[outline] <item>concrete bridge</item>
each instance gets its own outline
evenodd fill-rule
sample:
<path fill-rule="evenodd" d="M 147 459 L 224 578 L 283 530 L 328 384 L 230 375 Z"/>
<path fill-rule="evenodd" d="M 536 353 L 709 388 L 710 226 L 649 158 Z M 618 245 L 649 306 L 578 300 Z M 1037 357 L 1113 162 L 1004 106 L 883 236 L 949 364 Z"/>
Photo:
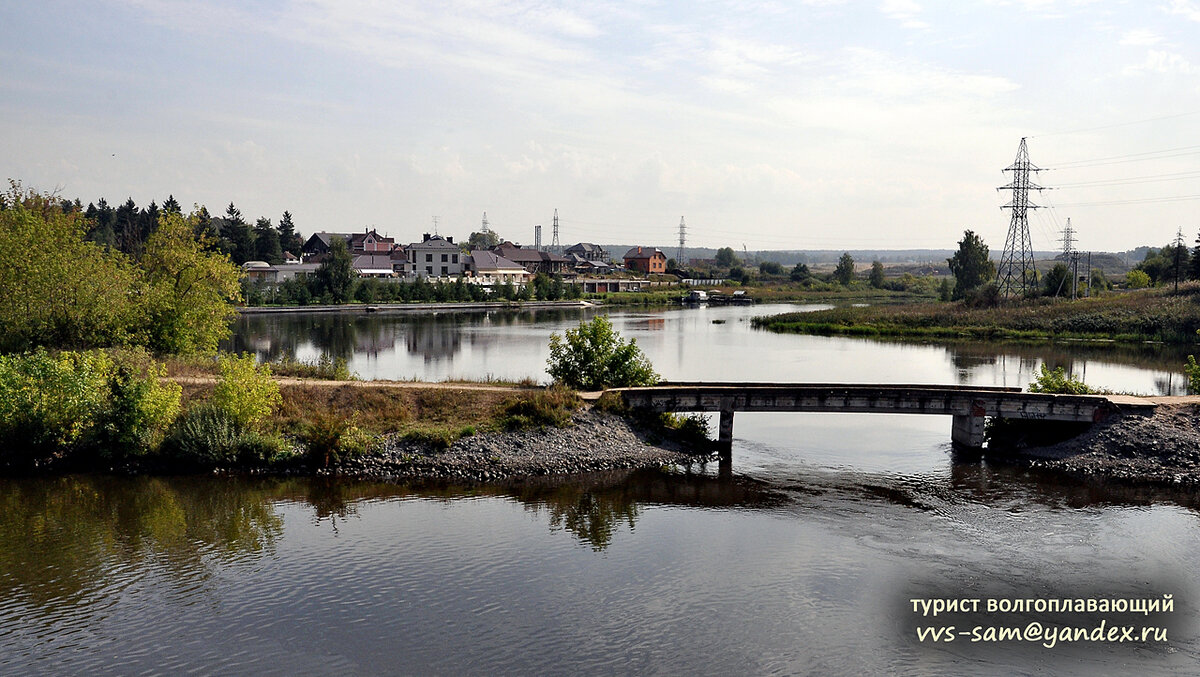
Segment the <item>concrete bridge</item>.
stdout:
<path fill-rule="evenodd" d="M 652 387 L 615 389 L 630 407 L 657 412 L 720 412 L 718 444 L 722 454 L 729 454 L 732 443 L 734 413 L 738 411 L 888 413 L 951 415 L 952 419 L 951 438 L 955 445 L 970 449 L 981 449 L 984 441 L 984 423 L 987 417 L 1053 421 L 1096 423 L 1116 413 L 1150 415 L 1157 405 L 1143 398 L 1101 395 L 1060 395 L 1022 392 L 1020 388 L 965 386 L 873 384 L 745 383 L 666 382 Z"/>

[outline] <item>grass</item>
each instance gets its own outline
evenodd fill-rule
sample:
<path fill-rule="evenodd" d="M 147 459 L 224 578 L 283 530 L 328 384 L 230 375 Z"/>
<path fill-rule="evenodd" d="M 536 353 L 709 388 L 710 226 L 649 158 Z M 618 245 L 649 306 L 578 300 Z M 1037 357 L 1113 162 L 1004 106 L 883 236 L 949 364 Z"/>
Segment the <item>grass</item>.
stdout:
<path fill-rule="evenodd" d="M 1043 298 L 1021 301 L 993 308 L 970 308 L 961 303 L 929 303 L 836 308 L 806 313 L 790 313 L 753 319 L 754 326 L 778 332 L 848 336 L 1042 340 L 1066 338 L 1128 342 L 1160 341 L 1166 343 L 1195 343 L 1200 325 L 1200 284 L 1193 283 L 1180 288 L 1178 294 L 1166 288 L 1135 291 L 1073 301 Z"/>

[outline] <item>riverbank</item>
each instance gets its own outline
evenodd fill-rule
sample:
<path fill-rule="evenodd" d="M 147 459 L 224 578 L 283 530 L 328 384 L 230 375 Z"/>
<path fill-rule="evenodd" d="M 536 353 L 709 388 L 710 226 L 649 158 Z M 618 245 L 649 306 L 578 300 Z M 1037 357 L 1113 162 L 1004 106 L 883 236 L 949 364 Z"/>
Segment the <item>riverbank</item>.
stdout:
<path fill-rule="evenodd" d="M 1148 398 L 1157 403 L 1157 408 L 1152 416 L 1127 415 L 1113 418 L 1093 425 L 1076 437 L 1048 446 L 1017 449 L 988 454 L 1006 462 L 1061 473 L 1083 479 L 1097 478 L 1139 483 L 1200 486 L 1200 397 L 1171 397 L 1167 398 Z"/>
<path fill-rule="evenodd" d="M 627 418 L 589 408 L 574 413 L 566 426 L 524 430 L 491 432 L 460 438 L 444 449 L 400 435 L 387 435 L 381 449 L 373 453 L 356 456 L 334 467 L 321 470 L 319 474 L 371 479 L 392 482 L 423 480 L 490 481 L 513 478 L 571 474 L 694 463 L 706 457 L 690 453 L 678 443 L 647 432 Z"/>
<path fill-rule="evenodd" d="M 1046 298 L 1026 300 L 991 308 L 973 308 L 962 302 L 855 306 L 754 318 L 753 326 L 775 332 L 826 335 L 898 337 L 987 340 L 1048 340 L 1068 338 L 1086 340 L 1128 342 L 1155 341 L 1176 344 L 1195 344 L 1200 326 L 1200 284 L 1189 283 L 1176 292 L 1167 288 L 1140 290 L 1072 301 Z"/>

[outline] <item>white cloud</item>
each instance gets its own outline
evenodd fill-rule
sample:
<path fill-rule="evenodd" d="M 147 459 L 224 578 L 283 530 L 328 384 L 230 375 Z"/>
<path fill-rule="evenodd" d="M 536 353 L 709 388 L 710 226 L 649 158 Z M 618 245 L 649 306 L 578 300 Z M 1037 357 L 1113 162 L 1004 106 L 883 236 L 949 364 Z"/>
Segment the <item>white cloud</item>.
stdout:
<path fill-rule="evenodd" d="M 1194 0 L 1170 0 L 1165 9 L 1170 14 L 1183 16 L 1192 21 L 1200 22 L 1200 8 Z"/>
<path fill-rule="evenodd" d="M 1181 54 L 1159 50 L 1149 50 L 1144 61 L 1140 64 L 1127 66 L 1122 72 L 1126 75 L 1132 75 L 1142 73 L 1176 74 L 1189 75 L 1197 72 L 1197 68 Z"/>
<path fill-rule="evenodd" d="M 1137 29 L 1126 32 L 1119 41 L 1119 45 L 1130 46 L 1150 46 L 1162 43 L 1165 39 L 1156 32 L 1146 29 Z"/>

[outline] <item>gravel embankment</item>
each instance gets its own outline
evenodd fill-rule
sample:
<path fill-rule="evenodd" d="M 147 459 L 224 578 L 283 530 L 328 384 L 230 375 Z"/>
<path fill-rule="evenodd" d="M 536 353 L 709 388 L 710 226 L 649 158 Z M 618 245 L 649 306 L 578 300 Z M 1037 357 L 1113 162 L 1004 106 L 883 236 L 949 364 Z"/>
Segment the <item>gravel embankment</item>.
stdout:
<path fill-rule="evenodd" d="M 398 437 L 389 438 L 384 452 L 346 461 L 328 473 L 393 481 L 411 479 L 495 480 L 509 477 L 577 473 L 693 462 L 698 459 L 667 440 L 653 445 L 623 418 L 590 410 L 575 413 L 572 427 L 482 434 L 460 439 L 444 450 L 434 450 L 429 445 L 410 442 Z"/>
<path fill-rule="evenodd" d="M 1103 477 L 1142 482 L 1181 484 L 1200 484 L 1200 403 L 1160 404 L 1153 416 L 1120 416 L 1095 425 L 1082 435 L 1052 446 L 1019 450 L 1016 458 L 1032 467 L 1043 468 L 1077 475 Z"/>

